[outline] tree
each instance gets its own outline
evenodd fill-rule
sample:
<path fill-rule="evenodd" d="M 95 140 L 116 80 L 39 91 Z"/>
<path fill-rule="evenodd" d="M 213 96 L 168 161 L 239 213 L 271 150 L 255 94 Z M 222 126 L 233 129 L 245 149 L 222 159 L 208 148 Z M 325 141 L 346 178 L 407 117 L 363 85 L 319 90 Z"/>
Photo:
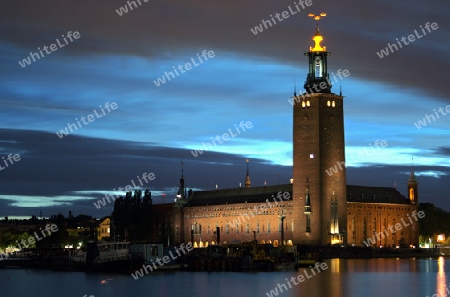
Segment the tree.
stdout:
<path fill-rule="evenodd" d="M 20 233 L 14 233 L 11 231 L 6 231 L 1 235 L 0 240 L 0 250 L 4 250 L 9 247 L 9 248 L 13 248 L 14 247 L 19 248 L 19 243 L 22 248 L 21 240 L 24 239 L 29 248 L 35 247 L 35 244 L 31 245 L 28 245 L 28 238 L 33 235 L 31 235 L 26 232 Z"/>
<path fill-rule="evenodd" d="M 152 223 L 152 207 L 151 192 L 147 189 L 142 199 L 142 191 L 138 189 L 137 191 L 136 189 L 133 196 L 131 191 L 126 193 L 125 197 L 121 197 L 116 200 L 114 206 L 114 210 L 112 214 L 113 234 L 115 237 L 120 236 L 120 239 L 134 241 L 142 241 L 150 239 Z"/>
<path fill-rule="evenodd" d="M 419 203 L 419 211 L 423 211 L 425 213 L 425 217 L 419 220 L 419 233 L 425 238 L 432 237 L 436 234 L 446 234 L 446 235 L 450 234 L 450 213 L 443 210 L 434 206 L 433 204 L 429 203 Z"/>

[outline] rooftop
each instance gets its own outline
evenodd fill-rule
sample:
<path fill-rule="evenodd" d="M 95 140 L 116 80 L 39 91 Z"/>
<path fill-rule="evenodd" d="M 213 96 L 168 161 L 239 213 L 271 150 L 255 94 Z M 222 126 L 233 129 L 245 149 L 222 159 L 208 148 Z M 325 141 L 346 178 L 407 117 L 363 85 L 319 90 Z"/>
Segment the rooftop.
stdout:
<path fill-rule="evenodd" d="M 281 185 L 244 188 L 237 188 L 217 190 L 201 191 L 193 191 L 188 200 L 186 206 L 195 206 L 218 205 L 246 203 L 263 203 L 267 200 L 273 201 L 274 197 L 277 197 L 277 192 L 288 192 L 291 198 L 284 201 L 292 201 L 292 184 L 285 184 Z M 347 202 L 379 203 L 410 204 L 409 200 L 394 188 L 386 187 L 374 187 L 351 185 L 347 185 Z"/>

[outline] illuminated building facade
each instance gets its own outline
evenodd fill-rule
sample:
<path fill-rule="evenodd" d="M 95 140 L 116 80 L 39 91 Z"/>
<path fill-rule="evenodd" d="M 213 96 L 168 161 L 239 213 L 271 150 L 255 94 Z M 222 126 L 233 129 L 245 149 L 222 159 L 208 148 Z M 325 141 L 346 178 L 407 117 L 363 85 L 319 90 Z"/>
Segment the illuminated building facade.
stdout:
<path fill-rule="evenodd" d="M 304 87 L 307 92 L 298 96 L 294 93 L 293 120 L 293 186 L 294 208 L 299 215 L 294 219 L 294 227 L 299 228 L 295 235 L 294 242 L 317 245 L 338 244 L 345 244 L 346 210 L 346 172 L 345 167 L 329 176 L 325 171 L 340 162 L 345 165 L 344 123 L 343 110 L 343 97 L 332 93 L 327 64 L 327 58 L 330 54 L 324 46 L 320 45 L 324 38 L 320 35 L 318 24 L 313 38 L 314 44 L 307 53 L 309 70 Z M 317 16 L 309 14 L 318 21 L 325 13 Z"/>
<path fill-rule="evenodd" d="M 309 69 L 304 87 L 306 92 L 298 95 L 294 93 L 293 101 L 293 177 L 290 184 L 259 187 L 251 187 L 248 165 L 244 188 L 189 192 L 185 191 L 183 173 L 180 182 L 180 189 L 173 207 L 172 240 L 175 244 L 192 242 L 195 247 L 204 247 L 210 244 L 236 242 L 256 240 L 260 243 L 283 244 L 287 245 L 296 244 L 321 246 L 332 245 L 353 245 L 362 246 L 367 238 L 389 226 L 399 222 L 417 209 L 417 182 L 412 172 L 408 185 L 408 199 L 393 188 L 350 186 L 346 184 L 344 128 L 343 101 L 344 97 L 331 92 L 332 85 L 329 78 L 327 58 L 330 54 L 322 44 L 323 38 L 317 25 L 316 32 L 313 38 L 314 44 L 307 53 Z M 398 232 L 389 235 L 374 244 L 381 246 L 416 245 L 418 241 L 418 224 L 416 222 Z M 340 169 L 330 175 L 326 170 L 339 164 Z M 317 21 L 326 14 L 312 15 Z"/>

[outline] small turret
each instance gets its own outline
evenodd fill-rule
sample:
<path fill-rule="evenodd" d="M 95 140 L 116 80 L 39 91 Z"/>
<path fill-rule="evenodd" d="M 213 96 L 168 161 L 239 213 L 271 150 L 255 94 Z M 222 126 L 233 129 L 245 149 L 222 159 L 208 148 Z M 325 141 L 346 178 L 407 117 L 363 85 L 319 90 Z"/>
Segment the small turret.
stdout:
<path fill-rule="evenodd" d="M 248 165 L 249 161 L 250 160 L 246 159 L 247 165 L 247 171 L 245 181 L 245 187 L 248 188 L 250 187 L 251 183 L 249 173 L 249 169 Z"/>
<path fill-rule="evenodd" d="M 411 203 L 416 204 L 418 201 L 418 183 L 415 176 L 414 172 L 414 168 L 412 168 L 411 171 L 410 176 L 408 180 L 408 198 Z"/>

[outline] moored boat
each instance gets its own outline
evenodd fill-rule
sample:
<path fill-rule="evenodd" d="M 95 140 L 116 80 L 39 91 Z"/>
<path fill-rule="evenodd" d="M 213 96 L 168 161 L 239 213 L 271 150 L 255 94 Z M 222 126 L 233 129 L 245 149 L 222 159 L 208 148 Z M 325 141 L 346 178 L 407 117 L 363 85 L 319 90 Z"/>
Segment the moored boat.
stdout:
<path fill-rule="evenodd" d="M 118 271 L 122 271 L 130 267 L 133 263 L 129 249 L 129 242 L 110 242 L 98 243 L 90 242 L 84 251 L 77 250 L 71 255 L 70 260 L 76 263 L 82 264 L 90 271 L 112 271 L 110 270 Z"/>

